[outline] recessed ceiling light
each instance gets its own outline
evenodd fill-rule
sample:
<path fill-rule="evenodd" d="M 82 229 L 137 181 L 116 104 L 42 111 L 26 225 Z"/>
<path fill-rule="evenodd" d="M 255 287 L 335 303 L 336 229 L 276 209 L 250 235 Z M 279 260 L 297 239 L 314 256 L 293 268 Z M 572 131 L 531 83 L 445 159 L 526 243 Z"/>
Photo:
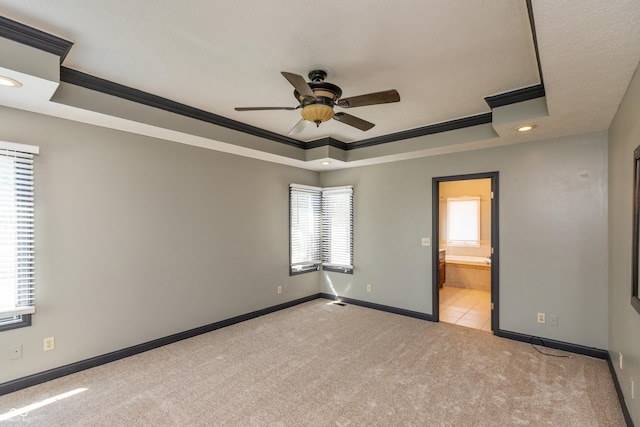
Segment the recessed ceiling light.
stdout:
<path fill-rule="evenodd" d="M 22 86 L 22 84 L 18 81 L 4 76 L 0 76 L 0 84 L 1 86 L 18 88 Z"/>
<path fill-rule="evenodd" d="M 526 132 L 531 130 L 535 128 L 537 126 L 533 125 L 526 125 L 518 128 L 516 129 L 520 132 Z"/>
<path fill-rule="evenodd" d="M 329 165 L 332 163 L 329 161 L 322 161 L 321 164 L 327 166 L 325 165 Z"/>

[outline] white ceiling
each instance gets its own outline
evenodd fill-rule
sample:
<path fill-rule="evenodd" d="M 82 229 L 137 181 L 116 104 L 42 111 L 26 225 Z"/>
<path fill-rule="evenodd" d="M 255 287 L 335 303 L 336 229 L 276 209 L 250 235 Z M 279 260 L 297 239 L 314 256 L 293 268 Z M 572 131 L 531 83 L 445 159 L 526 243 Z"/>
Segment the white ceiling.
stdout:
<path fill-rule="evenodd" d="M 402 97 L 399 103 L 348 109 L 349 113 L 377 124 L 367 133 L 333 120 L 316 127 L 310 124 L 296 139 L 308 141 L 329 137 L 348 143 L 491 111 L 483 98 L 541 83 L 525 0 L 460 0 L 444 2 L 405 0 L 395 2 L 363 0 L 310 2 L 298 0 L 260 1 L 199 1 L 117 0 L 101 1 L 63 0 L 0 0 L 0 15 L 73 42 L 64 66 L 286 136 L 299 119 L 299 111 L 235 112 L 234 106 L 297 106 L 291 85 L 279 74 L 283 70 L 303 75 L 315 68 L 325 69 L 329 74 L 326 80 L 341 87 L 345 97 L 396 88 Z M 588 1 L 532 0 L 542 70 L 549 116 L 537 119 L 537 130 L 525 136 L 501 129 L 489 142 L 477 141 L 475 148 L 607 129 L 640 58 L 640 2 L 633 0 L 594 0 Z M 74 113 L 52 112 L 57 106 L 49 106 L 49 114 L 70 116 Z M 77 111 L 77 120 L 88 121 L 86 112 Z M 30 109 L 26 102 L 6 105 Z M 168 133 L 163 138 L 184 142 Z"/>

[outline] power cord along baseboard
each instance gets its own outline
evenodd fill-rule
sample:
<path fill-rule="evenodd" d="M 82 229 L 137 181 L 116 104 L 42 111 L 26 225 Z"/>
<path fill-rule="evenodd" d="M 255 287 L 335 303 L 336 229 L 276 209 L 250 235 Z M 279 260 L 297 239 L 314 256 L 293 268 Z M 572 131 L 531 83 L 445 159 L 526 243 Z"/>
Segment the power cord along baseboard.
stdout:
<path fill-rule="evenodd" d="M 558 354 L 553 354 L 544 352 L 537 348 L 536 345 L 548 348 L 545 343 L 543 339 L 539 337 L 531 336 L 529 342 L 531 345 L 537 352 L 546 356 L 552 357 L 565 358 L 571 358 L 571 356 L 570 355 Z M 535 340 L 539 341 L 539 344 L 535 344 L 534 341 Z"/>

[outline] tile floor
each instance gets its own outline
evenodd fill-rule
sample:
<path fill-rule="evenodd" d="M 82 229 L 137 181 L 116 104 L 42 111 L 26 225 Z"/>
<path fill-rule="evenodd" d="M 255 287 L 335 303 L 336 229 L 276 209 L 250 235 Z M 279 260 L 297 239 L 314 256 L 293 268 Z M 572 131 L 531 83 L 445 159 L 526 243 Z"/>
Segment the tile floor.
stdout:
<path fill-rule="evenodd" d="M 490 292 L 445 286 L 440 289 L 440 321 L 486 331 L 491 331 L 491 324 L 490 320 L 491 316 L 491 303 Z"/>

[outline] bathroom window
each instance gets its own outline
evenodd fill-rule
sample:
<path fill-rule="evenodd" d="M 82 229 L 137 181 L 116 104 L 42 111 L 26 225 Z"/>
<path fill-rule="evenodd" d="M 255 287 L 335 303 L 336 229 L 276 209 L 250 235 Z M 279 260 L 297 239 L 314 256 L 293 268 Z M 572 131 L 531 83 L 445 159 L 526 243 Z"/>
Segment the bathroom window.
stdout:
<path fill-rule="evenodd" d="M 447 199 L 447 244 L 453 246 L 480 247 L 480 197 L 457 197 Z"/>

